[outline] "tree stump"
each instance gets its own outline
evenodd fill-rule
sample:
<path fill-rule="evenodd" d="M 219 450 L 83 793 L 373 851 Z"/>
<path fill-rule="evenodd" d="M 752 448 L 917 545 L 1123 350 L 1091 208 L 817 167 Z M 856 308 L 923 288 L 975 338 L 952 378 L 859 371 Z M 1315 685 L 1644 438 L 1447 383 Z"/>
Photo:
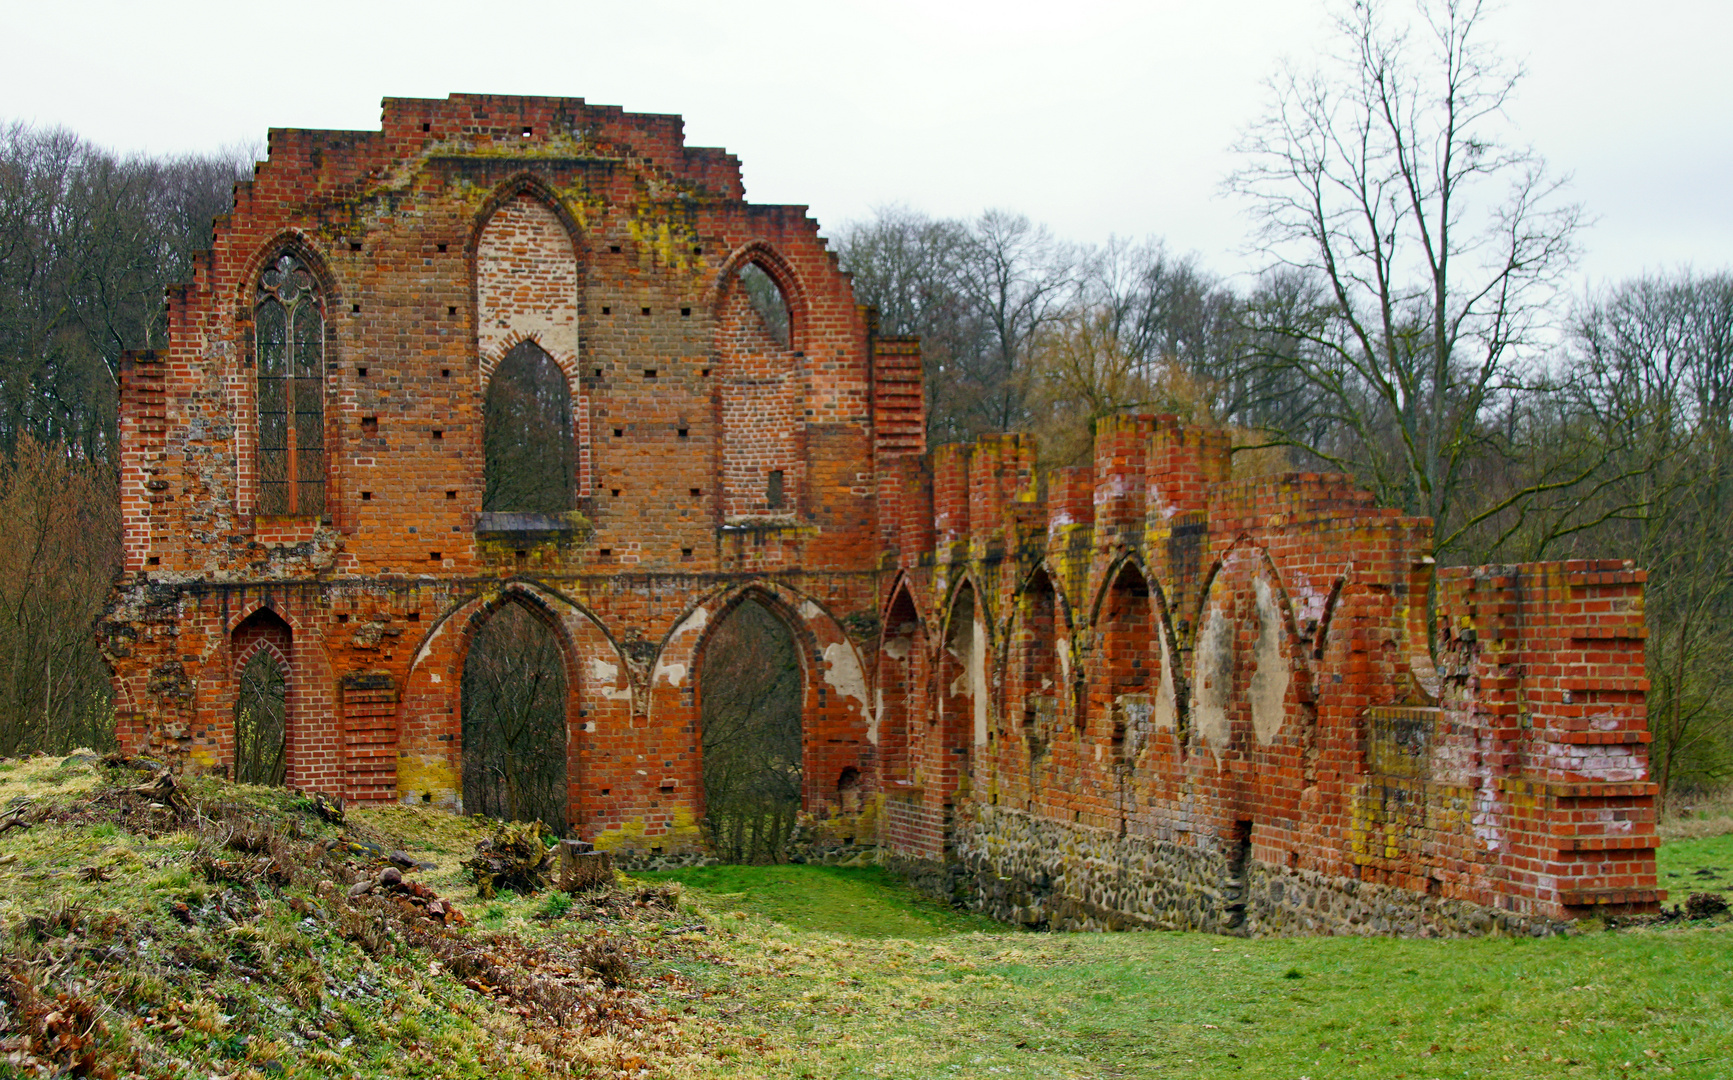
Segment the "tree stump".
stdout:
<path fill-rule="evenodd" d="M 578 840 L 562 840 L 558 846 L 560 861 L 560 888 L 570 894 L 585 892 L 611 884 L 613 880 L 613 868 L 610 853 L 594 851 L 592 844 Z"/>

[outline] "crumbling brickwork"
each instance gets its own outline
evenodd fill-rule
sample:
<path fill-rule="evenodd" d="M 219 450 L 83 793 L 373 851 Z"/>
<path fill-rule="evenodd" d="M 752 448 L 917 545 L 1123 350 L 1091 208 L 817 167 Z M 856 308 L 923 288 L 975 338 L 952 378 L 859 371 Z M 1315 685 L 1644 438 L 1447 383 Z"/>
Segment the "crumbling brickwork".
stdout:
<path fill-rule="evenodd" d="M 804 808 L 825 836 L 867 844 L 932 887 L 1029 924 L 1186 926 L 1237 931 L 1474 931 L 1655 904 L 1653 802 L 1646 766 L 1640 572 L 1622 563 L 1545 565 L 1444 572 L 1428 625 L 1429 523 L 1377 508 L 1340 476 L 1232 479 L 1225 437 L 1149 416 L 1101 421 L 1092 465 L 1037 475 L 1032 439 L 1011 433 L 926 453 L 918 343 L 881 336 L 802 208 L 748 204 L 734 157 L 683 145 L 680 121 L 562 99 L 455 96 L 443 101 L 387 99 L 380 132 L 272 131 L 269 152 L 186 285 L 170 295 L 170 347 L 124 360 L 121 426 L 125 569 L 104 627 L 123 745 L 211 771 L 232 767 L 239 672 L 263 648 L 286 677 L 288 783 L 362 802 L 402 801 L 461 808 L 463 666 L 474 634 L 503 602 L 525 603 L 557 639 L 566 665 L 568 822 L 580 835 L 621 851 L 676 853 L 702 847 L 701 712 L 708 633 L 741 601 L 760 601 L 789 626 L 803 663 Z M 532 512 L 486 505 L 485 402 L 510 353 L 532 346 L 564 375 L 573 444 L 571 505 Z M 751 265 L 769 275 L 789 309 L 786 339 L 757 316 L 739 276 Z"/>
<path fill-rule="evenodd" d="M 1244 932 L 1479 932 L 1496 926 L 1527 931 L 1591 912 L 1655 906 L 1653 785 L 1647 782 L 1641 572 L 1624 563 L 1572 563 L 1443 570 L 1429 628 L 1430 523 L 1376 507 L 1344 477 L 1306 474 L 1232 481 L 1225 434 L 1184 428 L 1168 417 L 1116 416 L 1098 423 L 1093 466 L 1036 475 L 1032 440 L 1008 434 L 897 461 L 884 498 L 899 570 L 885 584 L 885 642 L 878 655 L 879 747 L 897 755 L 884 778 L 883 844 L 921 881 L 1006 917 L 1040 925 L 1187 927 Z"/>

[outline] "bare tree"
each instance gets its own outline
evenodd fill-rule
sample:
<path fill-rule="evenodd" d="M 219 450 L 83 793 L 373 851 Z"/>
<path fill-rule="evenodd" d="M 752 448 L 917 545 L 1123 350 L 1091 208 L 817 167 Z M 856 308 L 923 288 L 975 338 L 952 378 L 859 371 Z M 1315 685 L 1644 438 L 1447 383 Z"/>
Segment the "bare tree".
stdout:
<path fill-rule="evenodd" d="M 800 667 L 793 640 L 786 626 L 763 605 L 749 600 L 735 607 L 706 643 L 700 675 L 702 750 L 707 829 L 713 853 L 731 863 L 781 862 L 801 807 L 803 758 Z"/>
<path fill-rule="evenodd" d="M 104 747 L 114 741 L 110 684 L 95 639 L 95 624 L 120 561 L 118 498 L 112 469 L 74 457 L 64 443 L 42 444 L 26 434 L 0 463 L 0 611 L 0 756 L 39 750 L 60 751 L 81 745 Z"/>
<path fill-rule="evenodd" d="M 1528 527 L 1542 555 L 1633 557 L 1650 573 L 1644 604 L 1648 623 L 1649 710 L 1656 778 L 1663 788 L 1703 786 L 1733 778 L 1733 276 L 1680 274 L 1631 281 L 1586 303 L 1573 322 L 1569 360 L 1574 379 L 1555 438 L 1603 446 L 1607 463 L 1586 486 Z"/>
<path fill-rule="evenodd" d="M 973 439 L 979 433 L 1014 429 L 1028 420 L 1031 348 L 1037 333 L 1066 309 L 1075 275 L 1076 252 L 1022 215 L 992 209 L 971 222 L 934 219 L 900 206 L 879 209 L 871 221 L 846 225 L 836 240 L 842 267 L 852 274 L 856 299 L 879 309 L 881 329 L 888 333 L 917 334 L 922 338 L 928 406 L 928 441 L 932 444 Z"/>
<path fill-rule="evenodd" d="M 1356 473 L 1387 501 L 1436 520 L 1441 551 L 1463 528 L 1458 502 L 1466 466 L 1485 445 L 1485 419 L 1504 395 L 1520 393 L 1560 275 L 1572 264 L 1580 208 L 1560 200 L 1560 185 L 1533 150 L 1509 143 L 1504 110 L 1522 74 L 1482 41 L 1484 6 L 1479 0 L 1419 0 L 1415 19 L 1394 25 L 1382 0 L 1359 0 L 1338 17 L 1338 40 L 1346 51 L 1326 71 L 1286 73 L 1274 82 L 1272 109 L 1241 140 L 1246 164 L 1229 178 L 1228 188 L 1249 200 L 1259 222 L 1260 246 L 1276 268 L 1317 284 L 1321 303 L 1252 308 L 1261 342 L 1284 342 L 1259 359 L 1315 389 L 1338 436 L 1320 439 L 1318 428 L 1276 429 L 1274 441 L 1291 443 Z"/>
<path fill-rule="evenodd" d="M 466 659 L 462 680 L 462 704 L 464 803 L 467 810 L 507 820 L 540 820 L 561 834 L 567 826 L 567 681 L 562 652 L 555 636 L 542 617 L 514 599 L 497 608 L 476 633 Z"/>

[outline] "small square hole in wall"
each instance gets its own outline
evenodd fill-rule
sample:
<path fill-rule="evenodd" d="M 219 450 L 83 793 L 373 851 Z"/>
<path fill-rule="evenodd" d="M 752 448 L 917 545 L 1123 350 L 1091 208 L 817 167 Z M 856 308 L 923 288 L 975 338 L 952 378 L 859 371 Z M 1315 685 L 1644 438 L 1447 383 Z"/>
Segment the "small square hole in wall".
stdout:
<path fill-rule="evenodd" d="M 436 250 L 440 253 L 446 253 L 448 250 L 448 243 L 439 243 Z"/>
<path fill-rule="evenodd" d="M 420 129 L 424 132 L 431 132 L 431 123 L 427 122 L 423 122 Z"/>
<path fill-rule="evenodd" d="M 701 489 L 696 487 L 688 489 L 691 497 L 696 498 L 701 497 Z"/>
<path fill-rule="evenodd" d="M 711 373 L 711 369 L 707 368 L 703 368 L 700 373 L 702 377 L 709 377 Z"/>
<path fill-rule="evenodd" d="M 442 553 L 438 551 L 433 551 L 429 553 L 429 561 L 440 562 L 443 558 Z"/>
<path fill-rule="evenodd" d="M 160 565 L 160 556 L 149 556 L 147 559 L 147 565 Z"/>
<path fill-rule="evenodd" d="M 615 438 L 623 438 L 623 428 L 613 428 L 613 434 Z"/>
<path fill-rule="evenodd" d="M 703 248 L 700 246 L 695 246 L 693 249 L 693 255 L 703 255 Z"/>
<path fill-rule="evenodd" d="M 448 316 L 455 316 L 457 313 L 457 307 L 454 305 L 450 305 L 448 308 Z"/>
<path fill-rule="evenodd" d="M 607 315 L 611 315 L 611 306 L 603 306 L 601 310 L 601 314 L 605 316 Z"/>
<path fill-rule="evenodd" d="M 448 500 L 455 500 L 457 496 L 457 490 L 447 490 L 444 497 Z"/>
<path fill-rule="evenodd" d="M 681 307 L 681 313 L 682 317 L 690 317 L 691 313 L 691 307 Z"/>
<path fill-rule="evenodd" d="M 363 366 L 364 367 L 357 367 L 356 370 L 358 377 L 365 378 L 368 376 L 368 368 Z"/>
<path fill-rule="evenodd" d="M 377 436 L 378 432 L 378 418 L 375 416 L 364 416 L 361 422 L 363 436 L 368 437 Z"/>
<path fill-rule="evenodd" d="M 524 126 L 521 131 L 521 137 L 528 138 L 533 135 L 533 128 L 529 126 Z"/>
<path fill-rule="evenodd" d="M 622 489 L 611 489 L 611 497 L 618 498 L 621 494 Z"/>
<path fill-rule="evenodd" d="M 362 246 L 360 242 L 351 241 L 349 244 L 349 248 L 350 252 L 359 252 L 362 250 Z"/>
<path fill-rule="evenodd" d="M 641 316 L 650 316 L 652 312 L 650 307 L 641 307 Z"/>
<path fill-rule="evenodd" d="M 419 612 L 410 612 L 407 616 L 407 621 L 413 623 L 419 622 L 421 617 Z M 439 553 L 435 552 L 431 553 L 435 558 L 439 558 Z"/>
<path fill-rule="evenodd" d="M 361 306 L 358 302 L 352 305 L 352 313 L 361 313 Z"/>
<path fill-rule="evenodd" d="M 622 249 L 621 245 L 610 245 L 610 252 L 614 254 L 622 254 Z"/>
<path fill-rule="evenodd" d="M 451 369 L 441 369 L 441 378 L 449 378 L 451 375 Z"/>
<path fill-rule="evenodd" d="M 644 369 L 644 378 L 647 380 L 653 380 L 657 378 L 657 369 Z"/>
<path fill-rule="evenodd" d="M 340 623 L 347 623 L 350 617 L 348 613 L 339 613 L 336 620 Z"/>
<path fill-rule="evenodd" d="M 442 440 L 444 431 L 436 429 L 431 432 L 432 439 L 437 440 Z"/>
<path fill-rule="evenodd" d="M 612 550 L 604 548 L 605 549 L 598 549 L 597 555 L 601 559 L 605 560 L 611 558 L 613 554 Z"/>
<path fill-rule="evenodd" d="M 598 369 L 593 369 L 593 377 L 599 380 L 602 376 L 602 369 L 596 368 Z"/>
<path fill-rule="evenodd" d="M 599 792 L 600 794 L 605 796 L 611 794 L 611 788 L 601 788 Z"/>
<path fill-rule="evenodd" d="M 373 493 L 369 491 L 363 491 L 361 495 L 362 501 L 371 501 L 373 497 Z"/>
<path fill-rule="evenodd" d="M 682 427 L 677 430 L 678 438 L 685 439 L 689 437 L 689 429 L 685 427 Z"/>
<path fill-rule="evenodd" d="M 681 548 L 681 557 L 683 561 L 689 561 L 693 559 L 694 555 L 694 548 Z"/>

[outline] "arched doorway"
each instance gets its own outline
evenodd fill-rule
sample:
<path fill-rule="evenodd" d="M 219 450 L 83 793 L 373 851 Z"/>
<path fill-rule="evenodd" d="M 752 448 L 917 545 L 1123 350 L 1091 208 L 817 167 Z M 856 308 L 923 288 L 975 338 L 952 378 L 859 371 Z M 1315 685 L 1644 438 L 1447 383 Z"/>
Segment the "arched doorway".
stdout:
<path fill-rule="evenodd" d="M 261 609 L 242 622 L 231 634 L 231 646 L 237 661 L 233 723 L 233 759 L 231 772 L 235 782 L 279 786 L 286 782 L 288 762 L 288 727 L 292 633 L 287 624 L 270 609 Z"/>
<path fill-rule="evenodd" d="M 763 603 L 748 597 L 732 607 L 704 642 L 698 680 L 705 809 L 704 827 L 713 853 L 731 863 L 782 862 L 802 804 L 803 759 L 802 700 L 802 668 L 795 641 L 786 624 Z"/>
<path fill-rule="evenodd" d="M 562 835 L 566 831 L 568 799 L 567 766 L 567 671 L 559 638 L 545 616 L 515 597 L 495 608 L 474 633 L 464 664 L 461 688 L 463 809 L 505 820 L 540 820 Z"/>
<path fill-rule="evenodd" d="M 285 783 L 287 762 L 286 745 L 287 681 L 278 660 L 270 651 L 260 649 L 241 671 L 235 710 L 235 750 L 233 774 L 235 782 L 279 786 Z"/>

